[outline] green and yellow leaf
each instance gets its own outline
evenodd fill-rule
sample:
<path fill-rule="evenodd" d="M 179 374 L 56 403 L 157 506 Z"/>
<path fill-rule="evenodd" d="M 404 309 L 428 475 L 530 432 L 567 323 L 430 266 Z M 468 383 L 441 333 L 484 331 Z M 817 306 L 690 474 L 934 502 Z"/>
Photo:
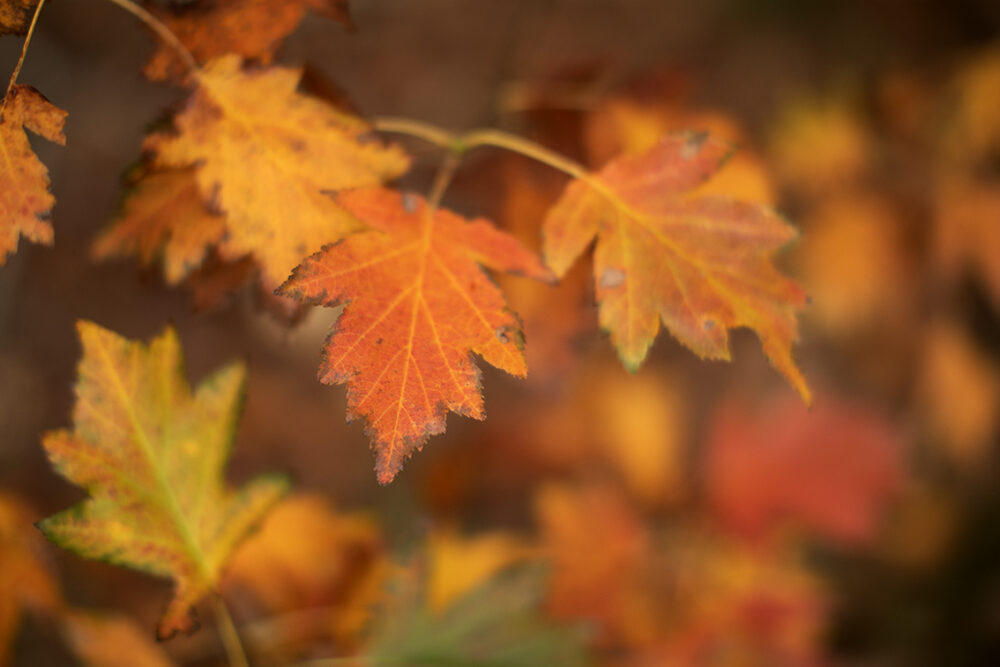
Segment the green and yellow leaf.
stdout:
<path fill-rule="evenodd" d="M 50 461 L 61 475 L 88 490 L 90 498 L 39 523 L 40 530 L 54 542 L 87 558 L 99 559 L 175 580 L 175 593 L 158 627 L 161 638 L 192 628 L 191 608 L 215 587 L 221 572 L 237 545 L 285 491 L 286 482 L 278 478 L 260 478 L 235 491 L 227 489 L 222 476 L 241 408 L 246 372 L 241 363 L 217 371 L 192 393 L 184 373 L 182 354 L 176 333 L 170 328 L 148 345 L 130 340 L 83 320 L 77 324 L 83 347 L 75 394 L 74 429 L 49 432 L 42 441 Z"/>

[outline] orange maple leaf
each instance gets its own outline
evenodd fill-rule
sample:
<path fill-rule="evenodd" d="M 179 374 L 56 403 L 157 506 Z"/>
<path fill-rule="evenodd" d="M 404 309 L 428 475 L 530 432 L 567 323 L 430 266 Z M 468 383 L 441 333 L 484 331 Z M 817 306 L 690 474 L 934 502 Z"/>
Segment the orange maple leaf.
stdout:
<path fill-rule="evenodd" d="M 349 417 L 364 416 L 377 453 L 376 473 L 381 484 L 391 481 L 409 454 L 419 449 L 430 435 L 443 433 L 447 410 L 478 419 L 485 418 L 478 368 L 470 360 L 470 350 L 497 367 L 519 377 L 526 375 L 522 335 L 517 317 L 507 309 L 502 293 L 476 264 L 547 281 L 552 276 L 534 255 L 483 219 L 468 221 L 448 211 L 432 208 L 420 197 L 379 188 L 344 192 L 338 202 L 374 230 L 350 236 L 307 259 L 278 290 L 278 294 L 329 306 L 347 303 L 326 347 L 319 378 L 327 384 L 347 383 Z"/>
<path fill-rule="evenodd" d="M 4 157 L 0 167 L 0 265 L 4 264 L 8 255 L 16 251 L 20 235 L 34 242 L 51 245 L 53 241 L 53 229 L 47 220 L 55 200 L 49 190 L 49 179 L 47 170 L 31 149 L 24 128 L 60 145 L 64 145 L 63 126 L 67 113 L 53 105 L 31 86 L 17 85 L 10 92 L 0 120 L 0 148 Z"/>
<path fill-rule="evenodd" d="M 175 118 L 176 134 L 162 133 L 149 136 L 145 147 L 155 153 L 154 164 L 164 168 L 182 168 L 197 165 L 194 176 L 203 199 L 226 216 L 226 233 L 217 248 L 222 260 L 234 261 L 250 254 L 260 267 L 262 286 L 271 292 L 303 258 L 358 228 L 358 222 L 335 203 L 328 193 L 346 188 L 374 186 L 407 170 L 409 157 L 396 147 L 360 140 L 371 129 L 365 122 L 314 98 L 296 92 L 302 71 L 288 68 L 243 69 L 239 56 L 229 56 L 211 62 L 196 76 L 198 87 L 181 113 Z"/>
<path fill-rule="evenodd" d="M 805 293 L 770 264 L 773 253 L 796 236 L 796 230 L 766 206 L 711 195 L 686 196 L 718 170 L 730 153 L 728 145 L 699 133 L 668 135 L 645 153 L 617 158 L 598 172 L 573 181 L 544 222 L 546 264 L 561 277 L 596 236 L 594 267 L 600 324 L 607 329 L 623 363 L 633 371 L 642 363 L 659 330 L 660 320 L 677 339 L 704 358 L 729 360 L 728 328 L 745 326 L 757 331 L 766 354 L 807 402 L 811 394 L 791 355 L 791 346 L 797 339 L 796 311 L 805 305 Z"/>
<path fill-rule="evenodd" d="M 296 29 L 308 10 L 350 26 L 350 20 L 347 9 L 347 0 L 202 0 L 193 6 L 173 10 L 155 6 L 150 9 L 188 49 L 199 63 L 230 53 L 268 65 L 282 41 Z M 188 69 L 169 45 L 161 44 L 144 69 L 145 76 L 153 80 L 183 77 Z"/>

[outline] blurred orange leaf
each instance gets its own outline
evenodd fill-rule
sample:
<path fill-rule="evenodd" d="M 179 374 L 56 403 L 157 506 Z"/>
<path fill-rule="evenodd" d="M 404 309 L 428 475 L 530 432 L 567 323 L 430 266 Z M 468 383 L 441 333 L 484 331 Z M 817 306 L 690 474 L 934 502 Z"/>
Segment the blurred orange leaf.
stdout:
<path fill-rule="evenodd" d="M 431 611 L 440 613 L 464 596 L 493 578 L 497 573 L 535 553 L 525 542 L 511 534 L 497 532 L 468 537 L 461 536 L 453 529 L 440 529 L 429 534 L 427 542 L 428 564 L 427 603 Z"/>
<path fill-rule="evenodd" d="M 177 170 L 146 174 L 134 184 L 134 189 L 127 195 L 120 217 L 94 243 L 92 253 L 97 260 L 116 256 L 137 255 L 143 264 L 149 264 L 162 252 L 164 278 L 170 284 L 176 284 L 204 262 L 209 249 L 221 241 L 225 230 L 225 219 L 208 211 L 199 194 L 193 172 Z"/>
<path fill-rule="evenodd" d="M 195 0 L 182 7 L 164 8 L 155 3 L 150 9 L 188 49 L 199 63 L 230 53 L 268 65 L 284 39 L 296 29 L 308 10 L 349 25 L 350 21 L 347 10 L 347 0 Z M 161 43 L 144 70 L 147 77 L 154 80 L 183 77 L 188 71 L 171 46 Z"/>
<path fill-rule="evenodd" d="M 710 504 L 724 523 L 742 533 L 753 535 L 765 534 L 783 520 L 790 519 L 831 540 L 854 543 L 871 539 L 878 527 L 883 508 L 898 487 L 902 475 L 900 441 L 886 420 L 864 409 L 821 400 L 810 410 L 791 400 L 779 400 L 754 411 L 732 404 L 723 406 L 715 416 L 706 447 L 704 467 L 706 493 Z"/>
<path fill-rule="evenodd" d="M 758 548 L 691 526 L 683 526 L 671 534 L 658 553 L 656 566 L 667 610 L 664 628 L 649 646 L 641 648 L 627 664 L 642 667 L 662 665 L 779 665 L 791 667 L 814 667 L 823 663 L 819 645 L 827 620 L 827 601 L 821 579 L 807 568 L 801 552 L 784 544 L 774 548 Z"/>
<path fill-rule="evenodd" d="M 89 611 L 71 610 L 63 616 L 63 628 L 69 644 L 76 656 L 88 667 L 168 667 L 173 664 L 167 657 L 160 646 L 152 642 L 133 620 L 124 616 L 94 613 Z"/>
<path fill-rule="evenodd" d="M 617 159 L 597 173 L 571 183 L 544 223 L 546 263 L 561 277 L 596 236 L 594 273 L 601 326 L 610 331 L 612 341 L 626 367 L 634 371 L 643 362 L 663 320 L 670 333 L 703 358 L 729 360 L 728 328 L 745 326 L 757 331 L 768 358 L 808 403 L 810 392 L 790 350 L 798 335 L 796 313 L 805 303 L 805 293 L 772 266 L 771 255 L 797 235 L 794 229 L 768 207 L 717 196 L 688 196 L 715 173 L 731 151 L 725 143 L 702 135 L 668 135 L 646 152 Z"/>
<path fill-rule="evenodd" d="M 20 236 L 37 243 L 52 245 L 53 231 L 48 218 L 55 200 L 49 190 L 48 171 L 30 148 L 25 128 L 57 144 L 64 145 L 63 126 L 67 113 L 53 105 L 31 86 L 15 85 L 6 98 L 0 121 L 0 146 L 5 158 L 0 166 L 0 267 L 5 263 L 8 255 L 16 251 Z"/>
<path fill-rule="evenodd" d="M 80 322 L 78 327 L 84 353 L 78 369 L 73 430 L 46 433 L 43 443 L 50 460 L 61 475 L 87 489 L 91 498 L 37 524 L 50 540 L 87 558 L 94 558 L 175 579 L 175 594 L 160 623 L 158 634 L 163 637 L 192 628 L 191 606 L 212 590 L 234 549 L 284 492 L 286 482 L 276 478 L 261 478 L 234 492 L 224 487 L 223 470 L 237 425 L 246 372 L 240 363 L 226 368 L 205 381 L 192 393 L 184 376 L 179 340 L 171 328 L 148 346 L 122 338 L 89 322 Z"/>
<path fill-rule="evenodd" d="M 33 530 L 32 523 L 35 517 L 27 507 L 14 497 L 0 493 L 0 665 L 7 664 L 10 645 L 19 625 L 23 608 L 47 612 L 56 610 L 63 604 L 54 579 L 41 563 L 39 546 L 34 539 L 38 535 Z"/>
<path fill-rule="evenodd" d="M 858 181 L 868 167 L 872 142 L 862 120 L 854 109 L 844 101 L 834 99 L 822 101 L 800 101 L 789 105 L 780 116 L 771 135 L 769 147 L 769 161 L 784 184 L 798 191 L 814 196 L 836 191 Z"/>
<path fill-rule="evenodd" d="M 272 611 L 287 611 L 300 608 L 324 606 L 348 606 L 357 586 L 381 556 L 382 546 L 379 531 L 371 519 L 360 515 L 337 513 L 323 497 L 314 494 L 292 496 L 278 504 L 268 515 L 257 532 L 249 538 L 234 556 L 225 577 L 226 587 L 234 585 L 247 588 Z"/>
<path fill-rule="evenodd" d="M 39 0 L 7 0 L 0 4 L 0 35 L 12 34 L 23 35 L 27 32 Z"/>
<path fill-rule="evenodd" d="M 972 465 L 982 462 L 995 438 L 1000 420 L 1000 371 L 993 359 L 978 349 L 965 333 L 955 325 L 938 325 L 930 328 L 926 336 L 924 357 L 919 383 L 919 396 L 920 410 L 935 438 L 944 445 L 949 456 L 959 464 Z"/>
<path fill-rule="evenodd" d="M 867 326 L 884 324 L 886 318 L 913 294 L 900 221 L 891 201 L 877 194 L 851 191 L 825 198 L 802 220 L 807 230 L 800 245 L 795 251 L 799 272 L 812 298 L 808 316 L 817 319 L 828 332 L 841 335 L 849 334 Z"/>
<path fill-rule="evenodd" d="M 268 292 L 278 286 L 303 258 L 360 227 L 357 221 L 334 202 L 329 194 L 340 189 L 376 185 L 407 170 L 409 158 L 398 148 L 360 140 L 370 128 L 361 120 L 296 91 L 302 72 L 288 68 L 244 69 L 238 56 L 227 56 L 208 63 L 197 77 L 197 89 L 174 120 L 176 133 L 157 133 L 147 138 L 146 148 L 155 154 L 154 165 L 164 168 L 185 168 L 195 166 L 195 176 L 202 199 L 225 216 L 226 233 L 217 247 L 222 260 L 235 261 L 249 254 L 260 267 L 262 284 Z"/>
<path fill-rule="evenodd" d="M 374 231 L 355 234 L 315 254 L 298 267 L 278 293 L 325 306 L 346 305 L 325 348 L 319 379 L 330 384 L 348 383 L 348 416 L 364 416 L 376 453 L 376 474 L 381 484 L 390 482 L 412 451 L 419 450 L 429 436 L 444 432 L 447 410 L 482 420 L 485 416 L 478 371 L 469 354 L 474 351 L 487 362 L 521 378 L 527 373 L 519 322 L 507 308 L 502 294 L 480 266 L 546 280 L 551 276 L 536 257 L 484 219 L 468 221 L 448 211 L 431 208 L 421 197 L 380 189 L 343 192 L 338 201 Z"/>
<path fill-rule="evenodd" d="M 639 517 L 619 494 L 610 488 L 598 486 L 576 488 L 552 485 L 541 488 L 536 494 L 535 509 L 543 552 L 552 564 L 549 594 L 549 609 L 557 617 L 598 621 L 602 640 L 624 639 L 628 643 L 648 641 L 655 633 L 656 621 L 643 577 L 648 566 L 651 538 Z"/>
<path fill-rule="evenodd" d="M 957 176 L 943 179 L 936 192 L 934 229 L 932 251 L 935 265 L 947 280 L 954 282 L 969 271 L 983 282 L 996 307 L 1000 309 L 1000 204 L 1000 181 L 989 183 L 977 182 L 964 177 Z"/>

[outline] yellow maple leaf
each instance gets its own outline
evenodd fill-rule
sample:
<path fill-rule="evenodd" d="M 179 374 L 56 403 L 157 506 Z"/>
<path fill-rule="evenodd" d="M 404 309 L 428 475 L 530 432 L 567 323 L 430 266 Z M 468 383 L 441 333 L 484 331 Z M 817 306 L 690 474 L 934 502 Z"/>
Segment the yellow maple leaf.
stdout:
<path fill-rule="evenodd" d="M 0 123 L 0 150 L 4 154 L 0 165 L 0 265 L 4 264 L 8 255 L 16 251 L 20 235 L 36 243 L 51 245 L 53 241 L 53 229 L 47 220 L 55 200 L 49 190 L 49 179 L 47 170 L 31 149 L 24 128 L 61 145 L 66 142 L 62 130 L 67 113 L 53 105 L 31 86 L 17 85 L 9 93 Z"/>
<path fill-rule="evenodd" d="M 154 153 L 154 164 L 164 168 L 196 167 L 195 178 L 204 201 L 226 217 L 226 234 L 217 248 L 223 260 L 233 261 L 250 254 L 260 267 L 263 288 L 274 290 L 302 259 L 361 227 L 358 221 L 336 204 L 329 194 L 342 189 L 375 185 L 404 173 L 410 160 L 401 149 L 362 139 L 370 129 L 366 123 L 319 100 L 296 92 L 302 71 L 286 68 L 244 69 L 239 56 L 227 56 L 208 63 L 196 76 L 197 87 L 182 111 L 174 119 L 176 133 L 157 133 L 147 138 L 146 148 Z"/>
<path fill-rule="evenodd" d="M 193 394 L 183 374 L 183 362 L 178 337 L 171 328 L 147 346 L 123 338 L 90 322 L 77 324 L 84 349 L 78 372 L 73 431 L 60 430 L 45 434 L 43 442 L 48 457 L 60 474 L 87 489 L 91 497 L 78 505 L 39 522 L 39 529 L 57 544 L 89 558 L 95 558 L 174 579 L 176 592 L 159 625 L 161 638 L 192 627 L 190 608 L 214 587 L 233 550 L 285 491 L 285 480 L 264 477 L 235 492 L 226 489 L 222 474 L 239 415 L 245 379 L 243 364 L 233 364 L 205 380 Z"/>

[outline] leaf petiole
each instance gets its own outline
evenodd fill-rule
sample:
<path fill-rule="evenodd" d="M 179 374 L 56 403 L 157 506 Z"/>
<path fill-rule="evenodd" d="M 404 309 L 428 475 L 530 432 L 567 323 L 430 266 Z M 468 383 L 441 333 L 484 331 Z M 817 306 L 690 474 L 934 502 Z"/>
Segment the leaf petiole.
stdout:
<path fill-rule="evenodd" d="M 45 0 L 39 0 L 24 40 L 19 58 L 12 73 L 3 99 L 0 103 L 0 121 L 6 107 L 10 94 L 14 87 L 25 60 L 27 50 L 29 45 Z"/>
<path fill-rule="evenodd" d="M 170 29 L 152 14 L 130 0 L 108 0 L 114 4 L 132 14 L 154 31 L 159 38 L 174 49 L 194 76 L 199 79 L 200 69 L 198 64 L 190 52 Z"/>
<path fill-rule="evenodd" d="M 250 667 L 237 629 L 225 602 L 219 594 L 215 592 L 212 596 L 213 609 L 216 619 L 216 624 L 230 667 Z"/>
<path fill-rule="evenodd" d="M 375 130 L 412 136 L 439 146 L 460 157 L 472 149 L 481 146 L 491 146 L 505 149 L 526 156 L 576 178 L 587 179 L 588 173 L 585 167 L 559 153 L 527 139 L 500 130 L 490 129 L 475 129 L 461 134 L 457 134 L 424 122 L 400 117 L 375 118 L 372 123 Z"/>

